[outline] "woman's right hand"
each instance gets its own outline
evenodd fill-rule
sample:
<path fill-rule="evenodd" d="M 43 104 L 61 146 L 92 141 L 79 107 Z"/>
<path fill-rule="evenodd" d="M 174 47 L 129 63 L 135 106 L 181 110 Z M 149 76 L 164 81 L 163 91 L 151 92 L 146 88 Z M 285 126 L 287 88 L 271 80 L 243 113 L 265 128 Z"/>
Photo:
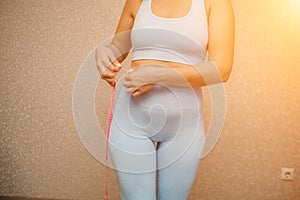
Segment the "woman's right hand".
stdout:
<path fill-rule="evenodd" d="M 114 82 L 116 82 L 116 77 L 115 79 L 116 74 L 120 71 L 121 67 L 121 65 L 117 59 L 117 56 L 115 55 L 118 55 L 117 49 L 112 47 L 113 46 L 101 46 L 96 49 L 95 54 L 96 64 L 100 77 L 112 86 L 113 86 Z"/>

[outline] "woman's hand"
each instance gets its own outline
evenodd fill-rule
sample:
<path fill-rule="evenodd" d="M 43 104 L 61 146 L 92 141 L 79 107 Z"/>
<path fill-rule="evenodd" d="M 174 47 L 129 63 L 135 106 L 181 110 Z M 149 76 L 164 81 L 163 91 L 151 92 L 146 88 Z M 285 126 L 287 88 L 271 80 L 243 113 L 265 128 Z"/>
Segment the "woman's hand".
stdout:
<path fill-rule="evenodd" d="M 139 96 L 148 91 L 152 89 L 155 85 L 154 83 L 151 83 L 144 85 L 135 90 L 132 94 L 134 97 Z"/>
<path fill-rule="evenodd" d="M 126 92 L 133 95 L 134 96 L 138 96 L 150 90 L 157 84 L 159 68 L 158 66 L 148 65 L 146 66 L 141 66 L 134 69 L 130 69 L 126 75 L 125 77 L 125 81 L 123 83 L 124 87 L 127 87 Z"/>
<path fill-rule="evenodd" d="M 113 47 L 112 45 L 108 46 L 102 46 L 97 48 L 95 52 L 96 65 L 99 73 L 100 77 L 107 82 L 112 86 L 113 86 L 113 84 L 116 80 L 115 75 L 119 72 L 121 68 L 121 64 L 118 62 L 117 57 L 118 53 L 118 49 Z"/>

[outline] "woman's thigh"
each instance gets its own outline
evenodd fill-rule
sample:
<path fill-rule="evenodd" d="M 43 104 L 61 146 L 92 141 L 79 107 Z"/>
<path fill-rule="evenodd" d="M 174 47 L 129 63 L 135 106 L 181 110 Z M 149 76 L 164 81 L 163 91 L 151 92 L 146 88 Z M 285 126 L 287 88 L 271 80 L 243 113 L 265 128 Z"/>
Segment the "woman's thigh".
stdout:
<path fill-rule="evenodd" d="M 146 134 L 141 127 L 137 126 L 130 119 L 127 112 L 127 108 L 123 105 L 117 104 L 115 107 L 115 111 L 111 126 L 109 142 L 109 151 L 113 166 L 116 170 L 119 186 L 121 200 L 133 200 L 135 199 L 156 200 L 156 150 L 154 144 L 150 138 L 146 136 Z M 138 117 L 141 121 L 142 116 Z"/>
<path fill-rule="evenodd" d="M 204 148 L 206 140 L 204 130 L 204 124 L 202 118 L 198 120 L 192 120 L 182 124 L 178 130 L 176 136 L 171 140 L 161 142 L 157 151 L 158 180 L 158 199 L 161 200 L 167 199 L 180 200 L 185 200 L 188 196 L 194 181 L 195 177 L 201 158 Z"/>

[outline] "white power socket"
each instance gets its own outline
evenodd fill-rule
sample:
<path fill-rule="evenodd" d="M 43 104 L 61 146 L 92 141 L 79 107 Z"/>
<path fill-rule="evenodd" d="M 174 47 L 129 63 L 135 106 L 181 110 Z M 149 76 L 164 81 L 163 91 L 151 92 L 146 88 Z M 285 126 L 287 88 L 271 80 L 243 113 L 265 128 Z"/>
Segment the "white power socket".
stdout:
<path fill-rule="evenodd" d="M 281 178 L 279 179 L 286 180 L 292 181 L 294 177 L 294 169 L 292 168 L 282 168 L 281 171 Z"/>

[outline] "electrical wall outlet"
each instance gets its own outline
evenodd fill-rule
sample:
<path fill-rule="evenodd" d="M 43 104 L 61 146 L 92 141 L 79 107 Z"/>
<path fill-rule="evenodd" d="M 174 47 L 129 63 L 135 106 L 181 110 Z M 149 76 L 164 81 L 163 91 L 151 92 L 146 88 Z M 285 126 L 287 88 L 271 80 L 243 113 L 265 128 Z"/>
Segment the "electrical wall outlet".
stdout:
<path fill-rule="evenodd" d="M 282 168 L 281 171 L 281 178 L 279 179 L 283 180 L 287 180 L 292 181 L 294 177 L 294 169 L 292 168 Z"/>

